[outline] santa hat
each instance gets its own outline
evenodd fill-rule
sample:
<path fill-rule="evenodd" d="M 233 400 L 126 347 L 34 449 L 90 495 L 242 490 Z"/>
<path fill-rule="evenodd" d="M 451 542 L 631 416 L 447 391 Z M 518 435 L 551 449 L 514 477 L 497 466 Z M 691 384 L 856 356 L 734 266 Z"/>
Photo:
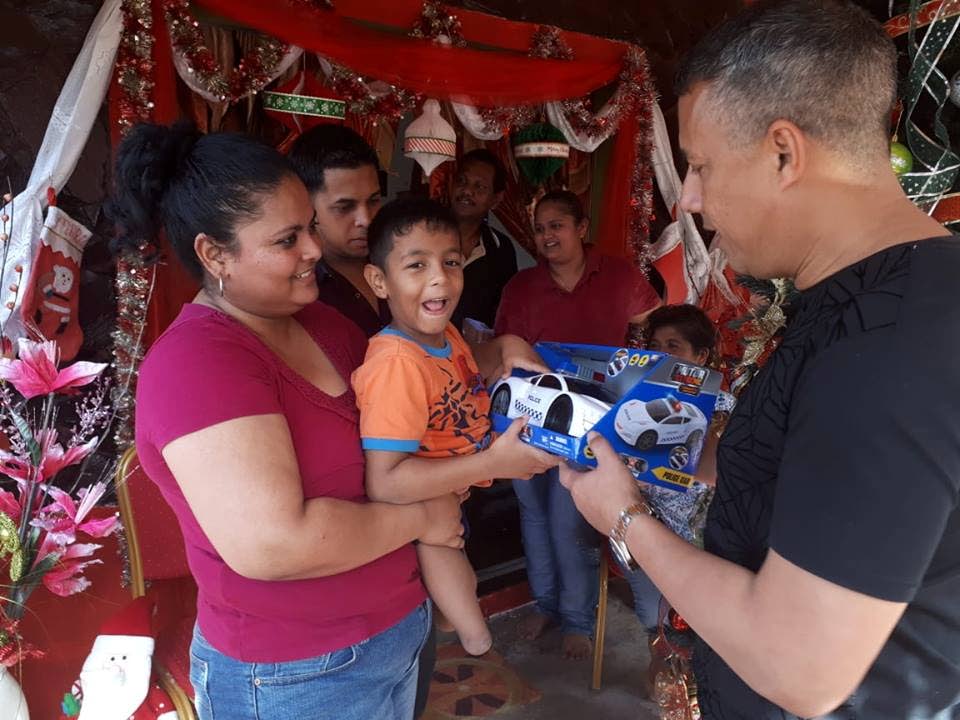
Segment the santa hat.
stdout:
<path fill-rule="evenodd" d="M 104 622 L 94 643 L 94 649 L 106 649 L 110 647 L 116 647 L 131 651 L 152 654 L 155 642 L 151 630 L 151 617 L 153 609 L 153 603 L 146 596 L 135 599 L 119 612 L 108 619 Z"/>

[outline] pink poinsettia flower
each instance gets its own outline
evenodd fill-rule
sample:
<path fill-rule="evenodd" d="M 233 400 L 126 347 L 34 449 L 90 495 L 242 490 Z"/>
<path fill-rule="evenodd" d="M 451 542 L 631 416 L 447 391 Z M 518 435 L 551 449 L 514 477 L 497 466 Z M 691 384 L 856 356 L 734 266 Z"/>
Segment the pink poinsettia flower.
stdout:
<path fill-rule="evenodd" d="M 100 519 L 86 519 L 108 487 L 101 481 L 89 487 L 79 490 L 77 494 L 78 506 L 69 494 L 55 487 L 47 487 L 47 493 L 54 500 L 42 509 L 38 517 L 31 524 L 46 530 L 49 541 L 62 546 L 75 542 L 77 531 L 81 531 L 92 537 L 103 538 L 117 530 L 119 521 L 116 515 Z"/>
<path fill-rule="evenodd" d="M 56 342 L 52 341 L 37 342 L 25 339 L 19 339 L 19 358 L 15 360 L 0 357 L 0 379 L 9 381 L 25 399 L 57 392 L 65 392 L 91 383 L 108 365 L 100 363 L 78 362 L 58 371 L 59 351 Z"/>
<path fill-rule="evenodd" d="M 0 512 L 4 513 L 16 522 L 19 518 L 22 510 L 21 505 L 17 497 L 12 493 L 8 491 L 0 489 Z"/>
<path fill-rule="evenodd" d="M 41 445 L 42 457 L 40 479 L 42 481 L 52 478 L 63 469 L 82 461 L 94 450 L 99 442 L 97 437 L 84 444 L 71 447 L 65 449 L 56 441 L 56 431 L 46 431 L 37 434 L 36 441 Z M 27 481 L 33 479 L 35 468 L 26 460 L 19 456 L 0 450 L 0 472 L 12 478 Z"/>
<path fill-rule="evenodd" d="M 83 544 L 75 543 L 65 548 L 57 563 L 53 568 L 43 575 L 42 582 L 49 591 L 59 596 L 64 597 L 83 591 L 91 585 L 90 581 L 81 574 L 90 565 L 103 563 L 98 559 L 82 560 L 91 556 L 102 545 L 94 544 Z M 43 558 L 38 556 L 38 561 Z"/>

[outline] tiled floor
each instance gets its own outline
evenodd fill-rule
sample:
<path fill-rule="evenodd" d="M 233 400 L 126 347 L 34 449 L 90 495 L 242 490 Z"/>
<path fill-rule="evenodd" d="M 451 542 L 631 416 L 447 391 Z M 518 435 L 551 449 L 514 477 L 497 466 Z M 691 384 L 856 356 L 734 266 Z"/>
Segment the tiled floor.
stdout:
<path fill-rule="evenodd" d="M 566 661 L 559 654 L 561 638 L 558 630 L 553 629 L 536 642 L 518 640 L 516 629 L 519 619 L 532 611 L 532 605 L 494 618 L 491 624 L 495 639 L 495 647 L 524 682 L 543 693 L 541 699 L 528 704 L 511 705 L 478 713 L 474 717 L 485 715 L 504 720 L 578 720 L 583 717 L 592 720 L 656 720 L 657 716 L 654 706 L 645 698 L 642 679 L 648 662 L 648 654 L 645 635 L 631 609 L 615 593 L 611 592 L 609 601 L 602 690 L 590 690 L 592 664 L 590 660 Z M 453 717 L 447 713 L 435 717 Z"/>

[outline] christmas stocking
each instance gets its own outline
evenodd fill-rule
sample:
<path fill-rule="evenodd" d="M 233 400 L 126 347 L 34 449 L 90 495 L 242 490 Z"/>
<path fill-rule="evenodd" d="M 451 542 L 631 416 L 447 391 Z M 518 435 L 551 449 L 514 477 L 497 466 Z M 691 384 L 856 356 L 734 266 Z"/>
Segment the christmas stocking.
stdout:
<path fill-rule="evenodd" d="M 75 357 L 81 346 L 83 337 L 77 318 L 79 295 L 79 273 L 82 254 L 92 232 L 51 204 L 41 233 L 39 248 L 33 262 L 29 280 L 24 288 L 21 315 L 24 327 L 45 339 L 57 341 L 62 361 L 69 361 Z"/>

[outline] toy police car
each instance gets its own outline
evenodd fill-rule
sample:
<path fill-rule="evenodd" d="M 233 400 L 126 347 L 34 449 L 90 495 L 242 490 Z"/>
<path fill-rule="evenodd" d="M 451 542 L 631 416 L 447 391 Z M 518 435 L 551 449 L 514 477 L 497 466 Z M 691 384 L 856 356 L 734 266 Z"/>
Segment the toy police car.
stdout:
<path fill-rule="evenodd" d="M 625 402 L 618 411 L 615 418 L 615 429 L 619 436 L 627 443 L 642 451 L 649 450 L 657 445 L 670 444 L 682 444 L 692 451 L 698 447 L 706 431 L 707 421 L 702 411 L 692 404 L 679 401 L 671 395 L 667 397 L 648 401 L 632 400 Z"/>
<path fill-rule="evenodd" d="M 547 373 L 526 378 L 512 377 L 503 380 L 494 387 L 491 400 L 491 412 L 512 419 L 527 415 L 531 424 L 566 435 L 578 437 L 589 431 L 611 408 L 617 399 L 600 384 L 569 376 L 555 373 Z"/>

